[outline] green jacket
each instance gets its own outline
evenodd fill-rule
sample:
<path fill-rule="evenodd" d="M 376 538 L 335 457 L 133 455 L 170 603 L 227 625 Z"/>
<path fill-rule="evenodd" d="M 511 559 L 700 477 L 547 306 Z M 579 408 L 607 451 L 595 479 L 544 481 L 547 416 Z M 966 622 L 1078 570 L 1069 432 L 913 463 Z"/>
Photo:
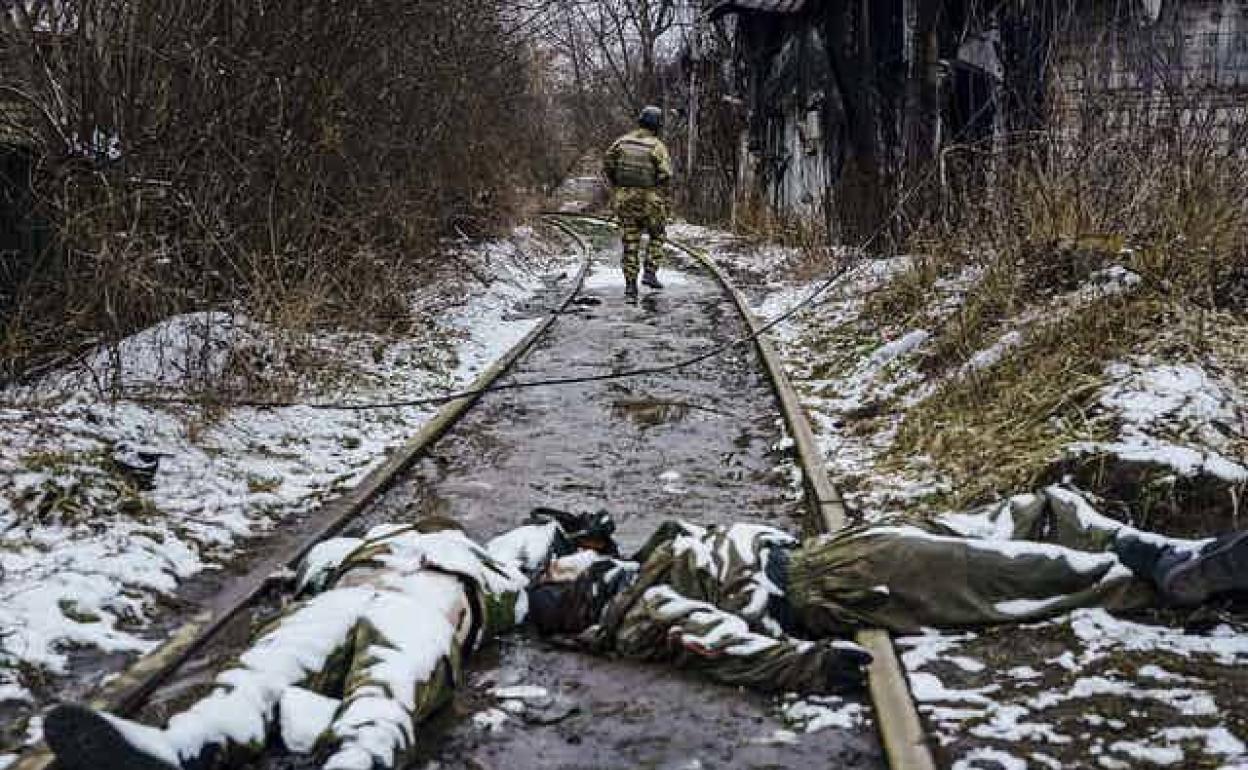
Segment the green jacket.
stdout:
<path fill-rule="evenodd" d="M 667 522 L 636 556 L 642 567 L 636 580 L 608 604 L 599 623 L 582 636 L 591 648 L 633 659 L 667 661 L 702 672 L 718 682 L 768 691 L 830 692 L 861 680 L 861 672 L 845 653 L 864 654 L 855 644 L 833 640 L 808 641 L 788 635 L 777 610 L 784 606 L 784 592 L 767 575 L 766 566 L 774 550 L 789 550 L 798 544 L 790 535 L 770 527 L 743 524 L 704 528 L 681 522 Z"/>
<path fill-rule="evenodd" d="M 618 138 L 607 151 L 604 163 L 604 171 L 612 186 L 619 188 L 646 188 L 665 187 L 670 183 L 673 173 L 669 151 L 656 134 L 646 128 L 639 128 Z"/>

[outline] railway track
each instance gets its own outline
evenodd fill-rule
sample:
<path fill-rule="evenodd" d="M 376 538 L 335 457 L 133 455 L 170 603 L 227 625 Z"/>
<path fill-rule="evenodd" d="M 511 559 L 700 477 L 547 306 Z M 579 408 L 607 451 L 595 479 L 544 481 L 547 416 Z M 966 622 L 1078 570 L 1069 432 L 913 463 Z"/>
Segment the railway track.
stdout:
<path fill-rule="evenodd" d="M 558 214 L 543 217 L 575 241 L 585 256 L 569 290 L 556 302 L 553 311 L 501 359 L 479 376 L 466 395 L 446 403 L 418 434 L 348 494 L 323 506 L 309 528 L 277 551 L 256 562 L 241 578 L 234 580 L 175 632 L 165 644 L 138 662 L 98 692 L 91 705 L 124 715 L 136 714 L 189 663 L 218 640 L 247 626 L 249 611 L 264 600 L 271 575 L 296 564 L 315 543 L 341 532 L 371 509 L 386 509 L 385 497 L 442 436 L 463 420 L 485 391 L 498 384 L 547 334 L 560 316 L 568 311 L 584 285 L 593 261 L 589 242 L 570 224 L 577 221 L 610 224 L 594 217 Z M 890 767 L 917 770 L 934 767 L 904 677 L 887 634 L 867 630 L 857 640 L 872 651 L 876 660 L 870 672 L 870 689 L 883 745 Z M 776 354 L 764 337 L 750 339 L 796 446 L 797 461 L 803 473 L 808 530 L 833 532 L 846 524 L 846 508 L 829 478 L 809 425 Z M 706 269 L 731 300 L 750 336 L 760 329 L 743 297 L 708 256 L 684 244 L 672 243 Z M 43 770 L 54 765 L 51 755 L 42 745 L 25 754 L 13 770 Z"/>
<path fill-rule="evenodd" d="M 846 527 L 848 512 L 842 497 L 829 477 L 821 452 L 816 443 L 812 429 L 784 367 L 773 347 L 759 332 L 762 325 L 743 295 L 708 255 L 674 240 L 671 245 L 687 254 L 709 271 L 732 299 L 747 326 L 773 388 L 786 424 L 794 440 L 799 465 L 802 470 L 807 504 L 811 514 L 810 528 L 820 533 L 831 533 Z M 920 719 L 899 660 L 889 634 L 880 629 L 869 629 L 857 633 L 856 641 L 871 652 L 874 658 L 869 674 L 869 686 L 885 751 L 890 766 L 896 770 L 934 770 L 935 762 L 927 746 Z M 586 218 L 608 225 L 609 220 L 581 215 Z"/>

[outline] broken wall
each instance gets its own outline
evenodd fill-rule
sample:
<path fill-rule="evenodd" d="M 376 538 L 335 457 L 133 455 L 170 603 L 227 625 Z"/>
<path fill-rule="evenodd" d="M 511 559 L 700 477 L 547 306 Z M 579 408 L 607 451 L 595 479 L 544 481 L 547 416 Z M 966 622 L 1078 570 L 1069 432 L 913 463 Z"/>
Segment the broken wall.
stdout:
<path fill-rule="evenodd" d="M 821 30 L 807 17 L 775 17 L 767 19 L 750 19 L 740 27 L 741 46 L 738 52 L 748 112 L 739 150 L 739 195 L 757 196 L 775 210 L 807 218 L 823 218 L 839 152 L 839 129 L 844 117 L 834 110 L 826 94 L 831 87 L 826 46 Z"/>

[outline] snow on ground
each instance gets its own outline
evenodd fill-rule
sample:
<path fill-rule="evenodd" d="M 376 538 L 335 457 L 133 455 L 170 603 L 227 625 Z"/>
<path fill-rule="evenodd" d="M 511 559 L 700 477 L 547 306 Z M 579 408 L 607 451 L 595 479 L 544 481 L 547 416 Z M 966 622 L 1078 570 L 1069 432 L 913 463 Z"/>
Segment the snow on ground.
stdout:
<path fill-rule="evenodd" d="M 1036 334 L 1075 311 L 1138 289 L 1141 277 L 1117 264 L 1095 271 L 1079 286 L 1019 309 L 1016 317 L 1003 319 L 1001 334 L 958 366 L 935 372 L 921 364 L 938 342 L 936 327 L 956 313 L 984 275 L 975 265 L 934 282 L 923 314 L 878 325 L 865 317 L 866 299 L 911 268 L 915 258 L 858 259 L 848 273 L 800 314 L 778 325 L 771 333 L 808 408 L 832 476 L 840 481 L 848 501 L 869 519 L 949 489 L 949 483 L 924 456 L 907 457 L 902 465 L 882 463 L 908 410 L 922 403 L 943 385 L 978 376 L 1007 360 Z M 1236 484 L 1248 484 L 1248 390 L 1238 368 L 1209 354 L 1199 361 L 1173 362 L 1157 355 L 1142 354 L 1106 363 L 1103 386 L 1085 428 L 1095 439 L 1070 441 L 1066 455 L 1111 454 L 1127 460 L 1157 464 L 1185 477 L 1203 473 Z M 671 235 L 707 249 L 745 285 L 760 319 L 774 318 L 808 297 L 824 278 L 791 282 L 783 277 L 803 268 L 799 250 L 746 241 L 731 235 L 690 224 L 670 227 Z"/>
<path fill-rule="evenodd" d="M 1248 662 L 1248 627 L 1233 618 L 1197 623 L 1191 629 L 1116 618 L 1100 610 L 1081 610 L 1043 624 L 968 632 L 931 632 L 898 641 L 904 666 L 943 765 L 954 768 L 1169 767 L 1248 767 L 1248 715 L 1241 673 Z M 852 506 L 869 518 L 914 507 L 950 484 L 926 457 L 909 457 L 900 465 L 885 460 L 906 413 L 947 382 L 976 377 L 1005 362 L 1035 334 L 1073 310 L 1136 290 L 1141 278 L 1118 265 L 1094 272 L 1082 285 L 1026 307 L 1002 323 L 998 334 L 959 364 L 937 372 L 921 365 L 940 322 L 958 311 L 983 275 L 973 269 L 935 281 L 922 317 L 877 325 L 864 318 L 867 297 L 905 272 L 911 259 L 862 260 L 807 311 L 779 324 L 771 335 L 810 414 L 830 472 Z M 1242 483 L 1246 478 L 1243 438 L 1248 431 L 1248 397 L 1236 367 L 1213 356 L 1181 362 L 1141 353 L 1106 365 L 1089 424 L 1114 439 L 1070 444 L 1067 453 L 1105 452 L 1162 463 L 1180 474 L 1206 473 Z M 706 249 L 742 284 L 762 320 L 775 317 L 810 295 L 822 279 L 790 280 L 785 277 L 809 272 L 797 250 L 761 244 L 704 228 L 683 225 L 669 231 Z"/>
<path fill-rule="evenodd" d="M 869 706 L 858 701 L 849 701 L 837 696 L 799 696 L 795 694 L 785 695 L 779 705 L 779 713 L 782 720 L 796 733 L 808 734 L 831 728 L 849 730 L 861 727 L 871 721 Z"/>
<path fill-rule="evenodd" d="M 997 628 L 975 633 L 928 632 L 896 640 L 920 711 L 933 732 L 942 755 L 955 760 L 953 767 L 997 767 L 983 762 L 994 758 L 1008 766 L 1093 766 L 1109 768 L 1150 766 L 1221 767 L 1248 761 L 1248 727 L 1243 723 L 1242 704 L 1235 686 L 1219 680 L 1219 674 L 1239 670 L 1248 662 L 1248 635 L 1224 623 L 1202 633 L 1116 618 L 1099 609 L 1083 609 L 1052 621 L 1019 628 Z M 1031 664 L 1004 670 L 995 665 L 1007 650 L 1023 645 Z"/>
<path fill-rule="evenodd" d="M 0 407 L 0 429 L 5 449 L 0 458 L 0 713 L 9 723 L 0 741 L 22 741 L 17 727 L 49 693 L 37 692 L 46 677 L 71 674 L 80 653 L 142 653 L 158 644 L 147 632 L 164 598 L 173 596 L 181 582 L 202 571 L 216 569 L 245 551 L 245 539 L 272 531 L 286 519 L 354 486 L 436 411 L 428 406 L 357 411 L 321 410 L 305 407 L 224 409 L 210 420 L 194 409 L 108 401 L 98 395 L 100 383 L 173 395 L 227 375 L 237 349 L 289 350 L 269 343 L 280 335 L 262 324 L 224 312 L 174 317 L 86 360 L 88 365 L 50 377 L 39 390 L 5 393 L 5 400 L 47 398 L 40 407 Z M 537 324 L 535 317 L 514 318 L 514 309 L 552 277 L 551 271 L 571 273 L 572 257 L 548 250 L 524 227 L 510 240 L 486 245 L 483 258 L 495 280 L 453 289 L 453 306 L 435 315 L 437 331 L 419 339 L 331 331 L 302 338 L 299 353 L 315 361 L 314 372 L 299 372 L 298 397 L 313 401 L 380 401 L 418 398 L 462 388 Z"/>
<path fill-rule="evenodd" d="M 772 334 L 808 410 L 832 477 L 841 480 L 871 478 L 871 484 L 862 489 L 843 483 L 842 491 L 851 505 L 869 516 L 888 512 L 892 506 L 947 489 L 946 481 L 926 467 L 925 458 L 913 458 L 909 468 L 883 471 L 876 464 L 891 445 L 902 416 L 900 411 L 880 415 L 883 424 L 869 435 L 842 431 L 847 417 L 877 410 L 878 406 L 895 398 L 912 402 L 930 387 L 915 365 L 918 354 L 931 339 L 930 329 L 899 329 L 871 337 L 847 339 L 842 349 L 820 351 L 821 355 L 808 354 L 808 332 L 814 320 L 825 329 L 853 324 L 862 313 L 866 296 L 911 265 L 908 257 L 860 262 L 840 283 L 818 298 L 811 310 L 777 325 Z M 810 296 L 819 279 L 794 285 L 775 285 L 754 304 L 754 312 L 763 320 L 777 316 Z M 745 266 L 767 273 L 770 260 L 793 258 L 789 250 L 762 249 Z M 946 281 L 949 296 L 960 296 L 968 279 Z M 820 365 L 825 357 L 834 365 Z"/>
<path fill-rule="evenodd" d="M 1119 439 L 1109 442 L 1077 442 L 1068 447 L 1071 453 L 1108 453 L 1137 462 L 1149 462 L 1169 467 L 1183 477 L 1203 473 L 1239 484 L 1248 482 L 1248 470 L 1240 458 L 1227 455 L 1235 451 L 1234 437 L 1248 421 L 1248 397 L 1241 384 L 1230 378 L 1215 376 L 1199 365 L 1166 363 L 1151 356 L 1140 356 L 1126 362 L 1116 362 L 1107 367 L 1106 374 L 1111 383 L 1101 391 L 1099 402 L 1102 409 L 1121 422 Z"/>
<path fill-rule="evenodd" d="M 623 276 L 621 271 L 615 264 L 600 265 L 586 277 L 584 284 L 585 291 L 602 292 L 608 292 L 613 291 L 623 293 Z M 672 288 L 690 285 L 695 280 L 692 276 L 682 271 L 664 267 L 659 270 L 659 278 L 665 287 Z M 649 289 L 642 287 L 641 292 L 649 293 Z"/>

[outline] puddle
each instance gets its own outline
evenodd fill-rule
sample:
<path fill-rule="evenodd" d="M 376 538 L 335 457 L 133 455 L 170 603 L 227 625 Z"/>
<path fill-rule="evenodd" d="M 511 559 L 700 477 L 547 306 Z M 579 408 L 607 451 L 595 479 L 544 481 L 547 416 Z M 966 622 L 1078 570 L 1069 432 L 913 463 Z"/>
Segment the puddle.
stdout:
<path fill-rule="evenodd" d="M 698 407 L 684 402 L 643 400 L 623 400 L 614 402 L 611 408 L 612 414 L 618 419 L 627 419 L 644 428 L 682 420 L 697 408 L 705 414 L 722 416 L 723 412 L 703 407 Z"/>
<path fill-rule="evenodd" d="M 804 511 L 776 466 L 784 459 L 771 449 L 780 441 L 775 401 L 751 349 L 742 348 L 686 369 L 658 375 L 489 394 L 347 532 L 358 533 L 377 523 L 436 513 L 457 518 L 474 538 L 485 539 L 520 524 L 534 506 L 579 510 L 608 509 L 616 516 L 622 549 L 634 549 L 666 518 L 681 518 L 704 523 L 763 522 L 797 531 Z M 666 667 L 616 661 L 552 647 L 520 633 L 486 647 L 470 667 L 470 680 L 451 706 L 418 731 L 423 754 L 416 768 L 666 768 L 885 767 L 873 728 L 833 729 L 789 738 L 774 699 L 720 686 Z M 510 375 L 520 380 L 615 371 L 677 362 L 741 335 L 744 331 L 734 308 L 708 276 L 671 271 L 670 289 L 646 293 L 636 305 L 624 302 L 618 265 L 599 265 L 587 290 Z M 531 703 L 494 694 L 515 687 L 542 688 L 550 698 Z M 316 767 L 306 759 L 271 758 L 264 768 Z M 205 657 L 223 660 L 229 651 L 223 648 Z"/>

